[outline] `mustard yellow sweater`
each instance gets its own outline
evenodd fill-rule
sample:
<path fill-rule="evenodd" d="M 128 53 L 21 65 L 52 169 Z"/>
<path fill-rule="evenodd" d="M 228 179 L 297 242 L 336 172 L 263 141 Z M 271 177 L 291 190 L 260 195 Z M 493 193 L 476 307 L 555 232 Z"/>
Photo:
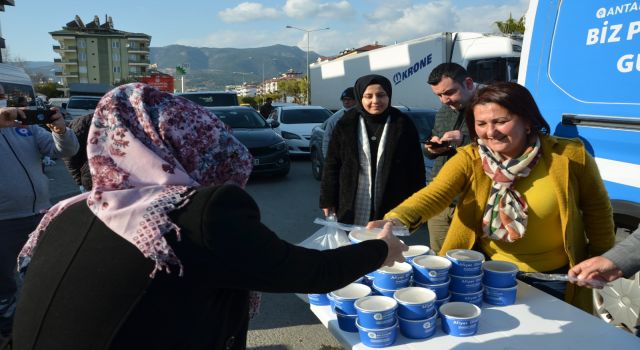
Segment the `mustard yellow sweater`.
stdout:
<path fill-rule="evenodd" d="M 611 204 L 594 160 L 586 151 L 582 143 L 577 139 L 567 139 L 550 136 L 541 136 L 542 163 L 546 166 L 553 185 L 549 190 L 554 192 L 559 207 L 560 223 L 565 251 L 571 266 L 589 257 L 602 254 L 614 245 L 614 228 Z M 476 145 L 469 145 L 458 149 L 458 153 L 446 163 L 436 178 L 427 187 L 416 193 L 385 215 L 385 218 L 397 218 L 413 231 L 430 218 L 445 209 L 455 196 L 460 194 L 454 217 L 440 253 L 457 248 L 470 249 L 475 248 L 479 250 L 482 233 L 482 218 L 491 186 L 491 180 L 483 171 Z M 590 313 L 592 309 L 591 291 L 569 283 L 565 297 L 566 301 Z"/>

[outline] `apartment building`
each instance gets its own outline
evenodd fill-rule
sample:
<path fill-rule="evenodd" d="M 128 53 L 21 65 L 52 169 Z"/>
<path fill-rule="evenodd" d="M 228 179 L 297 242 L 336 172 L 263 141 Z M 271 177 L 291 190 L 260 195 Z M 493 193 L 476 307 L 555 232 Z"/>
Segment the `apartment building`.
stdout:
<path fill-rule="evenodd" d="M 132 33 L 115 29 L 111 17 L 105 16 L 105 22 L 101 24 L 97 15 L 91 22 L 86 24 L 76 15 L 74 20 L 68 23 L 60 30 L 48 33 L 60 44 L 53 46 L 53 50 L 61 56 L 53 61 L 61 67 L 63 71 L 55 73 L 61 79 L 63 87 L 61 89 L 68 97 L 71 85 L 81 84 L 118 85 L 131 77 L 145 75 L 149 62 L 151 36 L 143 33 Z"/>

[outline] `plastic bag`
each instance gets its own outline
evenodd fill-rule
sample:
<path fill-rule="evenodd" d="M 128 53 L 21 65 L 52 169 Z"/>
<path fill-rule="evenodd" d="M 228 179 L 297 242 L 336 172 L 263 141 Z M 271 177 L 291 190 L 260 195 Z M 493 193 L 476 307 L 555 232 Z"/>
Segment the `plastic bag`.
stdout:
<path fill-rule="evenodd" d="M 351 244 L 345 231 L 336 226 L 337 220 L 336 215 L 332 214 L 325 220 L 321 220 L 325 223 L 320 223 L 316 221 L 313 222 L 324 225 L 308 238 L 298 244 L 299 246 L 311 249 L 323 250 L 332 249 Z M 309 303 L 307 294 L 303 294 L 295 293 L 304 302 Z"/>
<path fill-rule="evenodd" d="M 317 218 L 314 222 L 324 225 L 312 235 L 297 245 L 307 248 L 321 250 L 332 249 L 351 244 L 345 231 L 338 226 L 336 217 L 332 214 L 325 220 L 321 220 L 326 223 L 319 223 Z"/>
<path fill-rule="evenodd" d="M 366 230 L 372 232 L 378 233 L 383 230 L 380 228 L 366 228 L 366 226 L 352 225 L 341 223 L 327 219 L 327 220 L 316 218 L 314 221 L 314 223 L 323 225 L 329 227 L 334 227 L 341 230 L 347 231 L 362 230 Z M 392 233 L 396 236 L 407 236 L 411 235 L 411 233 L 406 226 L 402 225 L 393 225 L 392 228 Z"/>

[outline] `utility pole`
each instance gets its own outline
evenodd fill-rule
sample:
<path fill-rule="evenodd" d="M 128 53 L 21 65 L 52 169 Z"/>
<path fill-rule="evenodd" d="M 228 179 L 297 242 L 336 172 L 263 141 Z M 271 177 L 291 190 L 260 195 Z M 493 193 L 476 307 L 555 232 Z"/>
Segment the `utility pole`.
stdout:
<path fill-rule="evenodd" d="M 310 97 L 310 81 L 309 54 L 310 46 L 309 48 L 310 38 L 310 33 L 312 32 L 324 30 L 329 30 L 330 28 L 328 27 L 316 29 L 309 30 L 287 25 L 286 28 L 290 29 L 294 29 L 305 32 L 307 37 L 306 63 L 306 105 L 309 105 Z"/>

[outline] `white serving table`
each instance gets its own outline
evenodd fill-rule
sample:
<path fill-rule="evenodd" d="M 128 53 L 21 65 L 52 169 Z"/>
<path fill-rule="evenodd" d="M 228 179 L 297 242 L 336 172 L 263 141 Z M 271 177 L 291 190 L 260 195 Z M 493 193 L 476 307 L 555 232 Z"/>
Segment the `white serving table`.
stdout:
<path fill-rule="evenodd" d="M 602 320 L 532 287 L 525 283 L 518 281 L 518 287 L 516 304 L 507 306 L 493 306 L 484 302 L 477 335 L 469 337 L 456 337 L 448 335 L 442 331 L 439 320 L 436 333 L 431 338 L 420 340 L 406 338 L 399 333 L 395 345 L 384 349 L 395 350 L 442 350 L 447 349 L 468 350 L 540 350 L 573 349 L 577 350 L 604 349 L 627 350 L 640 349 L 640 338 L 606 323 Z M 371 349 L 360 342 L 358 333 L 345 332 L 339 329 L 337 321 L 329 306 L 312 306 L 311 310 L 346 349 Z"/>

